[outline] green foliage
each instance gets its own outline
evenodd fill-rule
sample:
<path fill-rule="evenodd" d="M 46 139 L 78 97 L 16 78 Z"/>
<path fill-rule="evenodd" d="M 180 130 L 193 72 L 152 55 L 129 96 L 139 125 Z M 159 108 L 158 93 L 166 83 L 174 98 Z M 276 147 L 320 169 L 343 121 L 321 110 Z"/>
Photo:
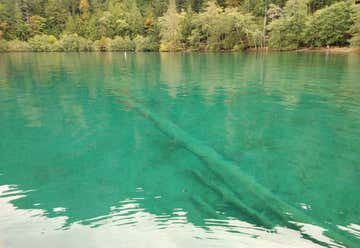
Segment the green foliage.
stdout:
<path fill-rule="evenodd" d="M 180 25 L 180 30 L 181 44 L 186 47 L 190 47 L 189 38 L 191 34 L 193 29 L 195 28 L 194 23 L 194 18 L 195 14 L 190 7 L 189 7 L 185 13 L 182 13 L 183 17 L 182 20 L 179 25 Z"/>
<path fill-rule="evenodd" d="M 137 52 L 146 51 L 156 51 L 160 48 L 159 47 L 158 43 L 149 37 L 146 37 L 139 35 L 135 37 L 133 41 L 134 41 L 135 45 L 135 49 Z"/>
<path fill-rule="evenodd" d="M 225 10 L 219 7 L 213 2 L 208 2 L 208 5 L 205 11 L 194 17 L 194 28 L 189 38 L 190 43 L 193 49 L 202 50 L 237 50 L 253 46 L 258 46 L 261 40 L 261 31 L 259 26 L 256 22 L 255 17 L 248 13 L 245 14 L 241 12 L 236 8 L 226 8 Z"/>
<path fill-rule="evenodd" d="M 310 10 L 313 12 L 317 10 L 321 9 L 330 5 L 336 2 L 342 1 L 340 0 L 309 0 L 308 3 Z"/>
<path fill-rule="evenodd" d="M 344 2 L 340 2 L 334 4 L 330 6 L 317 11 L 314 14 L 307 23 L 306 35 L 305 36 L 306 43 L 312 46 L 317 46 L 317 47 L 329 45 L 334 45 L 343 46 L 348 44 L 349 35 L 347 32 L 350 28 L 352 23 L 351 16 L 351 7 L 349 3 Z"/>
<path fill-rule="evenodd" d="M 44 32 L 46 24 L 46 19 L 40 16 L 36 15 L 32 16 L 29 19 L 28 27 L 29 27 L 30 36 L 33 36 L 41 34 Z"/>
<path fill-rule="evenodd" d="M 7 42 L 5 40 L 1 39 L 0 40 L 0 52 L 5 52 L 9 49 L 7 47 Z"/>
<path fill-rule="evenodd" d="M 142 33 L 143 29 L 143 18 L 136 4 L 136 1 L 126 0 L 128 1 L 116 2 L 110 1 L 109 3 L 108 10 L 100 13 L 96 21 L 90 19 L 90 23 L 93 28 L 92 32 L 88 32 L 92 36 L 94 36 L 93 31 L 101 35 L 99 36 L 104 36 L 112 38 L 116 36 L 129 36 L 133 37 L 137 34 Z"/>
<path fill-rule="evenodd" d="M 18 40 L 14 40 L 7 42 L 7 51 L 14 52 L 24 52 L 31 51 L 31 47 L 30 46 L 27 42 Z"/>
<path fill-rule="evenodd" d="M 88 51 L 92 51 L 93 46 L 93 42 L 92 41 L 82 37 L 79 37 L 79 44 L 78 42 L 79 46 L 78 50 L 79 52 Z"/>
<path fill-rule="evenodd" d="M 23 25 L 23 21 L 21 18 L 21 12 L 20 10 L 14 1 L 9 1 L 11 2 L 4 3 L 0 3 L 0 29 L 2 38 L 7 39 L 5 40 L 10 40 L 18 38 L 16 34 L 19 34 L 18 30 L 20 30 Z"/>
<path fill-rule="evenodd" d="M 171 0 L 169 7 L 165 15 L 159 18 L 160 33 L 161 41 L 160 47 L 160 51 L 172 51 L 181 50 L 182 47 L 181 44 L 182 37 L 181 26 L 180 24 L 183 22 L 185 14 L 178 14 L 176 8 L 174 0 Z"/>
<path fill-rule="evenodd" d="M 352 35 L 352 39 L 351 37 L 350 41 L 351 46 L 360 46 L 360 5 L 356 5 L 358 6 L 353 6 L 353 13 L 352 18 L 353 24 L 350 29 L 350 34 Z"/>
<path fill-rule="evenodd" d="M 152 0 L 150 7 L 149 5 L 149 10 L 156 16 L 162 16 L 165 12 L 167 8 L 167 1 L 159 0 Z"/>
<path fill-rule="evenodd" d="M 97 32 L 103 36 L 113 37 L 115 34 L 124 35 L 127 30 L 128 26 L 128 25 L 124 20 L 119 17 L 115 16 L 109 11 L 106 11 L 102 13 L 102 14 L 99 18 L 97 24 Z"/>
<path fill-rule="evenodd" d="M 136 1 L 125 0 L 120 2 L 110 1 L 108 5 L 107 11 L 100 13 L 96 22 L 96 32 L 103 36 L 112 38 L 116 36 L 129 36 L 133 37 L 137 34 L 143 33 L 143 18 L 137 6 Z"/>
<path fill-rule="evenodd" d="M 283 15 L 279 18 L 272 21 L 268 26 L 268 30 L 270 31 L 269 46 L 273 48 L 284 50 L 293 49 L 300 47 L 303 43 L 303 37 L 305 25 L 307 18 L 307 9 L 306 0 L 289 0 L 286 4 L 283 10 Z"/>
<path fill-rule="evenodd" d="M 46 25 L 47 34 L 58 36 L 61 34 L 65 27 L 66 22 L 68 17 L 68 14 L 66 10 L 66 6 L 64 5 L 62 1 L 56 0 L 49 0 L 46 5 L 44 10 L 45 14 L 47 20 Z"/>
<path fill-rule="evenodd" d="M 67 35 L 63 35 L 59 41 L 59 49 L 62 51 L 68 52 L 73 51 L 73 52 L 84 51 L 91 51 L 92 49 L 92 43 L 91 41 L 79 36 L 76 34 L 65 34 Z"/>
<path fill-rule="evenodd" d="M 135 49 L 135 45 L 133 41 L 127 36 L 123 38 L 124 37 L 116 36 L 112 41 L 111 39 L 110 46 L 110 50 L 113 51 L 134 51 Z"/>
<path fill-rule="evenodd" d="M 267 11 L 267 15 L 269 18 L 269 19 L 273 21 L 274 20 L 278 19 L 283 16 L 283 9 L 277 5 L 273 4 L 270 4 L 268 9 Z"/>
<path fill-rule="evenodd" d="M 254 16 L 249 13 L 243 13 L 234 8 L 230 9 L 226 9 L 224 13 L 228 16 L 228 20 L 231 30 L 226 40 L 229 45 L 228 47 L 233 47 L 233 50 L 237 50 L 240 48 L 256 47 L 260 46 L 262 38 L 262 34 L 260 25 L 258 25 Z"/>
<path fill-rule="evenodd" d="M 195 30 L 192 35 L 191 39 L 192 41 L 191 43 L 196 46 L 195 42 L 201 44 L 198 48 L 203 48 L 207 50 L 222 50 L 222 40 L 230 30 L 225 17 L 223 14 L 223 10 L 214 3 L 216 2 L 209 1 L 206 8 L 204 12 L 198 14 L 194 20 Z"/>
<path fill-rule="evenodd" d="M 289 18 L 292 17 L 298 21 L 302 21 L 306 18 L 307 14 L 307 0 L 288 0 L 285 5 L 284 8 L 284 15 Z"/>
<path fill-rule="evenodd" d="M 242 1 L 243 0 L 226 0 L 224 1 L 227 8 L 228 7 L 236 7 L 240 6 L 240 5 Z"/>
<path fill-rule="evenodd" d="M 111 39 L 107 37 L 103 37 L 99 40 L 95 41 L 93 45 L 93 49 L 94 51 L 98 51 L 103 52 L 110 51 L 110 49 Z"/>
<path fill-rule="evenodd" d="M 360 41 L 359 7 L 352 9 L 349 3 L 338 0 L 195 0 L 58 0 L 0 0 L 0 40 L 15 41 L 10 44 L 11 50 L 27 50 L 26 44 L 19 41 L 27 41 L 33 51 L 126 51 L 131 50 L 148 51 L 208 50 L 213 51 L 230 50 L 237 51 L 252 47 L 256 48 L 268 43 L 271 48 L 282 49 L 296 49 L 303 46 L 345 45 L 350 44 L 354 46 L 359 45 Z M 7 50 L 9 45 L 2 42 L 2 51 Z"/>
<path fill-rule="evenodd" d="M 55 36 L 51 35 L 35 35 L 34 37 L 30 38 L 28 42 L 32 50 L 33 51 L 40 52 L 44 52 L 55 51 L 58 49 L 57 44 L 57 40 Z"/>
<path fill-rule="evenodd" d="M 125 20 L 126 22 L 129 26 L 129 31 L 128 35 L 138 34 L 142 33 L 143 29 L 143 18 L 135 0 L 124 0 L 125 4 L 125 11 L 124 9 L 125 15 Z"/>
<path fill-rule="evenodd" d="M 91 18 L 85 15 L 81 16 L 82 17 L 75 15 L 77 16 L 69 16 L 66 22 L 65 27 L 64 33 L 68 33 L 72 34 L 76 33 L 80 36 L 93 40 L 99 39 L 102 37 L 101 36 L 97 30 L 97 27 L 96 27 L 98 23 L 95 16 Z"/>

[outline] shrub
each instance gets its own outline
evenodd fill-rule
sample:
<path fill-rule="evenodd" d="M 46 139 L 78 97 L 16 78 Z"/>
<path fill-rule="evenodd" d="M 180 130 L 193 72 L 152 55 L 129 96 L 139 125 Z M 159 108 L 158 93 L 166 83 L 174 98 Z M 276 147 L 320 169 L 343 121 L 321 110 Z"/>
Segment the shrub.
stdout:
<path fill-rule="evenodd" d="M 139 51 L 156 51 L 160 48 L 159 47 L 158 43 L 149 37 L 144 37 L 140 35 L 137 35 L 134 39 L 135 47 L 137 48 L 134 50 Z"/>
<path fill-rule="evenodd" d="M 8 51 L 13 52 L 22 52 L 31 51 L 31 47 L 30 46 L 27 42 L 18 40 L 12 40 L 14 41 L 10 41 L 7 43 L 7 47 Z"/>
<path fill-rule="evenodd" d="M 45 52 L 56 51 L 57 47 L 57 40 L 55 36 L 51 35 L 36 35 L 28 41 L 30 46 L 33 51 L 40 52 Z"/>
<path fill-rule="evenodd" d="M 244 45 L 240 44 L 239 45 L 235 45 L 232 50 L 233 51 L 235 52 L 242 51 L 245 49 Z"/>
<path fill-rule="evenodd" d="M 93 50 L 96 51 L 102 51 L 100 52 L 110 51 L 110 49 L 111 39 L 107 37 L 102 37 L 101 39 L 94 42 L 93 45 Z"/>
<path fill-rule="evenodd" d="M 123 38 L 119 36 L 116 36 L 110 43 L 110 47 L 111 51 L 134 51 L 135 49 L 135 45 L 133 41 L 127 36 Z"/>
<path fill-rule="evenodd" d="M 350 4 L 343 2 L 339 2 L 315 12 L 308 22 L 307 21 L 305 36 L 306 43 L 313 46 L 340 45 L 340 46 L 347 45 L 349 37 L 348 31 L 350 28 L 352 23 L 351 16 L 351 11 Z"/>
<path fill-rule="evenodd" d="M 1 40 L 0 38 L 0 52 L 6 52 L 7 50 L 7 42 L 5 40 Z"/>
<path fill-rule="evenodd" d="M 73 51 L 78 51 L 79 49 L 79 36 L 76 34 L 71 34 L 67 35 L 67 34 L 61 37 L 59 41 L 61 49 L 61 50 L 66 52 Z"/>
<path fill-rule="evenodd" d="M 92 46 L 93 42 L 91 40 L 81 37 L 80 36 L 79 43 L 79 50 L 80 52 L 87 51 L 92 51 Z"/>
<path fill-rule="evenodd" d="M 76 34 L 65 34 L 67 35 L 63 35 L 59 41 L 60 50 L 63 51 L 68 52 L 87 51 L 91 51 L 92 42 Z"/>

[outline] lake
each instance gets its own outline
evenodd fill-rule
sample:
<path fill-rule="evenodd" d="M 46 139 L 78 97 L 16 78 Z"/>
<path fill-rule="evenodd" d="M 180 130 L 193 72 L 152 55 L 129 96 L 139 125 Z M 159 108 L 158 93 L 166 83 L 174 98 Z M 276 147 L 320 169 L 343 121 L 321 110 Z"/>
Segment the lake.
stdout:
<path fill-rule="evenodd" d="M 96 54 L 60 53 L 16 53 L 0 55 L 0 247 L 265 247 L 343 247 L 360 247 L 360 56 L 349 54 L 284 53 L 257 54 L 253 53 L 230 54 L 112 53 Z"/>

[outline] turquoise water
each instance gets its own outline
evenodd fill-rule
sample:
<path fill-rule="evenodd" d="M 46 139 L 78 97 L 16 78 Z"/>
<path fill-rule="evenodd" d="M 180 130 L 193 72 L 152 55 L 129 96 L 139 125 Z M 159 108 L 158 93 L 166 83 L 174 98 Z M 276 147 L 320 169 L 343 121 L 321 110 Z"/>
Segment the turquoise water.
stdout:
<path fill-rule="evenodd" d="M 19 54 L 0 54 L 0 247 L 248 247 L 360 247 L 360 55 L 298 54 L 294 53 L 270 54 L 122 54 Z"/>

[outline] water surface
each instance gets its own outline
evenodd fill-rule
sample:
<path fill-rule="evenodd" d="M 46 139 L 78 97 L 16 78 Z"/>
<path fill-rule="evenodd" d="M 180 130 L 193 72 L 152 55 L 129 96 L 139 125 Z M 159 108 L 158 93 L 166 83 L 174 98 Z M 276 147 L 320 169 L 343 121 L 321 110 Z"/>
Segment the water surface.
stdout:
<path fill-rule="evenodd" d="M 299 54 L 134 54 L 113 53 L 105 54 L 0 54 L 0 247 L 278 247 L 360 247 L 360 56 L 354 55 Z"/>

